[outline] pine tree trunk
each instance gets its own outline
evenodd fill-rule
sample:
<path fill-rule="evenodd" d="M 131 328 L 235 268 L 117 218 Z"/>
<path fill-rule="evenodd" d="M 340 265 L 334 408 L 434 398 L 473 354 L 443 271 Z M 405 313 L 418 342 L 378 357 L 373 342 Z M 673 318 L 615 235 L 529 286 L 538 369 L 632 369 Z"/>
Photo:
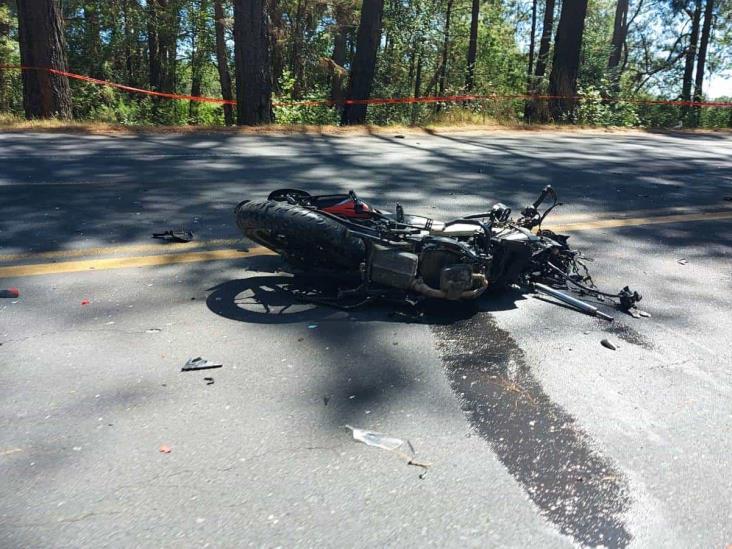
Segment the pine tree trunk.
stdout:
<path fill-rule="evenodd" d="M 208 53 L 206 45 L 210 43 L 206 39 L 206 27 L 205 22 L 208 11 L 208 0 L 199 0 L 198 6 L 191 6 L 192 15 L 191 36 L 191 96 L 201 96 L 204 64 Z M 196 101 L 189 101 L 189 122 L 193 124 L 198 124 L 198 115 L 200 103 Z"/>
<path fill-rule="evenodd" d="M 158 34 L 158 0 L 147 0 L 147 23 L 149 70 L 149 80 L 151 88 L 156 91 L 162 91 L 162 64 L 159 37 Z"/>
<path fill-rule="evenodd" d="M 272 88 L 270 58 L 270 39 L 268 30 L 265 0 L 234 0 L 234 31 L 237 98 L 237 121 L 239 125 L 253 125 L 266 124 L 272 122 Z"/>
<path fill-rule="evenodd" d="M 607 66 L 612 84 L 613 91 L 616 93 L 620 90 L 620 63 L 628 31 L 628 19 L 629 0 L 618 0 L 615 14 L 613 35 L 611 42 L 611 50 Z"/>
<path fill-rule="evenodd" d="M 229 59 L 226 46 L 225 29 L 225 15 L 222 3 L 222 0 L 214 0 L 214 11 L 215 25 L 217 65 L 219 76 L 222 95 L 223 99 L 230 101 L 233 99 L 232 88 L 232 82 L 229 69 Z M 225 125 L 233 125 L 234 121 L 233 112 L 233 106 L 230 104 L 223 104 Z"/>
<path fill-rule="evenodd" d="M 701 102 L 703 98 L 703 86 L 708 48 L 714 15 L 714 0 L 706 0 L 705 12 L 698 57 L 695 81 L 695 85 L 694 102 Z M 701 107 L 695 106 L 695 124 L 699 125 L 701 121 Z"/>
<path fill-rule="evenodd" d="M 550 108 L 553 118 L 558 121 L 565 115 L 573 111 L 576 103 L 577 81 L 588 0 L 563 0 L 557 31 L 550 80 L 549 94 L 560 98 L 550 100 Z"/>
<path fill-rule="evenodd" d="M 686 52 L 685 67 L 682 84 L 682 90 L 681 97 L 682 101 L 691 101 L 692 83 L 697 50 L 698 45 L 702 6 L 702 0 L 696 0 L 695 8 L 692 17 L 691 15 L 692 23 L 689 44 Z M 689 108 L 684 106 L 684 118 L 688 114 Z"/>
<path fill-rule="evenodd" d="M 466 75 L 465 88 L 467 92 L 473 91 L 474 83 L 474 76 L 477 51 L 477 46 L 478 30 L 480 10 L 480 0 L 472 0 L 471 18 L 469 40 L 467 56 Z M 537 2 L 534 0 L 534 5 Z"/>
<path fill-rule="evenodd" d="M 542 32 L 533 79 L 528 93 L 533 94 L 537 93 L 540 84 L 545 74 L 551 46 L 551 39 L 553 31 L 555 4 L 555 0 L 546 0 L 545 8 L 542 26 Z M 548 117 L 546 106 L 535 99 L 531 99 L 526 102 L 524 113 L 524 119 L 530 122 L 534 120 L 546 121 Z"/>
<path fill-rule="evenodd" d="M 442 52 L 442 58 L 441 71 L 439 81 L 439 89 L 438 94 L 440 97 L 444 96 L 446 89 L 448 70 L 448 65 L 450 45 L 450 30 L 452 10 L 454 0 L 447 0 L 446 9 L 446 15 L 444 31 L 444 38 Z M 438 112 L 441 110 L 441 103 L 436 103 L 435 111 Z"/>
<path fill-rule="evenodd" d="M 421 43 L 420 43 L 417 55 L 414 89 L 414 98 L 419 98 L 421 93 L 422 70 L 423 66 L 423 51 Z M 416 126 L 419 109 L 419 104 L 415 102 L 412 106 L 411 124 Z"/>
<path fill-rule="evenodd" d="M 535 38 L 537 18 L 537 6 L 538 0 L 533 0 L 532 4 L 531 27 L 528 64 L 527 71 L 527 93 L 531 93 L 533 87 L 532 80 L 533 80 L 532 75 L 534 66 L 535 46 Z"/>
<path fill-rule="evenodd" d="M 304 34 L 306 26 L 305 18 L 307 7 L 307 0 L 298 0 L 297 5 L 293 29 L 293 36 L 290 54 L 290 69 L 294 81 L 291 95 L 292 99 L 301 99 L 303 95 L 305 74 L 304 73 L 304 59 L 303 61 L 305 38 Z"/>
<path fill-rule="evenodd" d="M 538 82 L 545 74 L 551 46 L 551 39 L 553 31 L 555 6 L 555 0 L 546 0 L 545 11 L 543 21 L 542 33 L 539 50 L 537 58 L 536 69 L 534 74 Z"/>
<path fill-rule="evenodd" d="M 285 62 L 284 39 L 285 33 L 283 20 L 282 3 L 274 1 L 269 3 L 269 30 L 272 73 L 272 86 L 274 94 L 281 94 L 282 92 L 280 81 L 284 70 Z"/>
<path fill-rule="evenodd" d="M 341 108 L 340 102 L 343 100 L 343 76 L 340 68 L 344 66 L 346 62 L 347 34 L 347 15 L 346 8 L 343 4 L 339 3 L 335 6 L 335 20 L 336 28 L 334 36 L 334 45 L 332 57 L 333 62 L 338 66 L 333 69 L 331 84 L 331 90 L 330 97 L 332 101 L 336 103 L 336 108 Z"/>
<path fill-rule="evenodd" d="M 24 66 L 55 69 L 63 71 L 67 71 L 63 18 L 56 0 L 17 0 L 21 62 Z M 64 76 L 55 75 L 45 70 L 26 70 L 22 72 L 24 107 L 27 119 L 52 117 L 71 118 L 72 114 L 71 94 L 68 79 Z"/>
<path fill-rule="evenodd" d="M 384 0 L 363 0 L 360 22 L 358 30 L 356 50 L 352 61 L 348 95 L 348 99 L 359 100 L 369 99 L 375 73 L 378 50 L 381 38 L 381 32 L 384 4 Z M 352 124 L 362 124 L 366 122 L 367 105 L 345 105 L 342 117 L 342 123 L 347 125 Z"/>
<path fill-rule="evenodd" d="M 85 55 L 88 65 L 87 70 L 89 75 L 95 78 L 103 78 L 101 51 L 101 41 L 100 32 L 99 9 L 100 7 L 97 0 L 86 0 L 83 7 L 84 21 L 85 47 Z"/>

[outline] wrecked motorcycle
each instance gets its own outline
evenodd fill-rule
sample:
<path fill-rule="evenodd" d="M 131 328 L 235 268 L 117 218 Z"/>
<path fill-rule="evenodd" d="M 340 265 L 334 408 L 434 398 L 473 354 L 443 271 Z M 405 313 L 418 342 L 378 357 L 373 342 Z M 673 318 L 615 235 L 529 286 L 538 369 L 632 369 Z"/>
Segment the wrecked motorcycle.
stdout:
<path fill-rule="evenodd" d="M 282 189 L 272 192 L 265 201 L 242 201 L 235 209 L 237 226 L 247 238 L 280 254 L 296 271 L 334 273 L 356 281 L 353 287 L 339 291 L 332 304 L 343 303 L 355 297 L 358 305 L 377 299 L 400 300 L 415 303 L 428 297 L 456 301 L 477 299 L 489 289 L 516 285 L 548 294 L 593 315 L 611 319 L 597 308 L 557 290 L 570 288 L 599 300 L 612 300 L 625 310 L 631 310 L 642 297 L 626 287 L 616 295 L 603 292 L 596 288 L 579 252 L 568 247 L 568 237 L 541 228 L 545 218 L 559 203 L 555 190 L 547 185 L 534 203 L 523 209 L 517 220 L 511 217 L 512 209 L 499 202 L 488 211 L 445 222 L 422 216 L 407 214 L 398 202 L 393 213 L 379 210 L 362 201 L 355 193 L 315 196 L 298 189 Z M 548 198 L 552 203 L 541 211 Z"/>

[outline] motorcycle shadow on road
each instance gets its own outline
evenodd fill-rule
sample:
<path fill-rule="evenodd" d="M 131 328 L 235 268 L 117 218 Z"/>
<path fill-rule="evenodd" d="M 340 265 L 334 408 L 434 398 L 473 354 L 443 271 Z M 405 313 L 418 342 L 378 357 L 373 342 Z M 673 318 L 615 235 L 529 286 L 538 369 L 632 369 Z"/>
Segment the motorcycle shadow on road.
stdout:
<path fill-rule="evenodd" d="M 469 318 L 478 313 L 516 309 L 516 302 L 527 298 L 521 291 L 509 289 L 490 293 L 475 301 L 458 303 L 435 300 L 428 300 L 415 307 L 405 303 L 378 301 L 353 309 L 336 307 L 322 304 L 316 301 L 336 295 L 339 288 L 338 281 L 274 272 L 257 274 L 246 278 L 228 281 L 209 289 L 210 293 L 207 299 L 207 306 L 213 313 L 228 319 L 248 323 L 275 324 L 307 323 L 344 320 L 367 322 L 375 321 L 421 323 L 433 325 L 448 324 Z M 343 301 L 346 307 L 355 302 Z"/>
<path fill-rule="evenodd" d="M 353 287 L 358 282 L 346 282 L 321 275 L 294 275 L 281 269 L 286 266 L 278 256 L 248 258 L 246 266 L 251 274 L 245 278 L 230 280 L 208 289 L 209 293 L 206 303 L 210 311 L 222 317 L 240 322 L 262 324 L 286 324 L 349 321 L 371 322 L 420 323 L 431 325 L 447 325 L 470 318 L 478 313 L 512 310 L 516 308 L 518 302 L 527 298 L 525 294 L 517 290 L 509 289 L 486 293 L 481 299 L 471 302 L 448 302 L 440 300 L 429 300 L 416 307 L 403 303 L 376 301 L 357 308 L 340 308 L 309 301 L 309 297 L 320 298 L 336 296 L 338 290 Z M 343 301 L 346 306 L 355 302 Z"/>

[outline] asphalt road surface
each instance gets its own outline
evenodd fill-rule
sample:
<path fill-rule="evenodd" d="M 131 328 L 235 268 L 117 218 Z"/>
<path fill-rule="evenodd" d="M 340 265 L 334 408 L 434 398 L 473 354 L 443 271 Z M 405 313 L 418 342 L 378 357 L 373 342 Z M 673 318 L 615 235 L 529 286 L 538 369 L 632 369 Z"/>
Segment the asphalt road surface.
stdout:
<path fill-rule="evenodd" d="M 512 547 L 723 547 L 732 542 L 732 351 L 732 201 L 732 137 L 721 135 L 501 132 L 354 136 L 145 135 L 0 134 L 0 288 L 18 287 L 20 298 L 0 298 L 0 547 L 139 546 Z M 642 307 L 653 317 L 637 319 L 618 313 L 612 325 L 515 291 L 484 299 L 477 307 L 437 308 L 420 317 L 382 305 L 349 313 L 297 303 L 281 288 L 290 282 L 279 258 L 240 240 L 233 222 L 233 205 L 283 186 L 328 193 L 350 188 L 375 205 L 443 218 L 484 211 L 498 200 L 519 209 L 552 182 L 564 203 L 553 224 L 571 232 L 574 244 L 596 260 L 590 265 L 597 283 L 615 291 L 627 284 L 643 293 Z M 396 453 L 357 443 L 345 424 L 409 440 L 425 470 Z M 191 227 L 198 239 L 189 245 L 167 245 L 150 239 L 152 231 Z M 181 373 L 185 360 L 199 356 L 224 364 L 220 369 Z M 618 344 L 615 352 L 600 345 L 604 337 Z"/>

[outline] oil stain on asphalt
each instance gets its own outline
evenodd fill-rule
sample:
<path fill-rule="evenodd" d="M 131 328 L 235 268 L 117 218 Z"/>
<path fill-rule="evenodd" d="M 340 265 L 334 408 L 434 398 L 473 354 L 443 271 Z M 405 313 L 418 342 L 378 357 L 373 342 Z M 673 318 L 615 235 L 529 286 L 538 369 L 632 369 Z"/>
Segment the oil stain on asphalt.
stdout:
<path fill-rule="evenodd" d="M 479 313 L 465 318 L 431 325 L 451 386 L 460 398 L 462 408 L 474 430 L 489 443 L 495 453 L 514 478 L 520 483 L 545 517 L 556 525 L 561 532 L 588 546 L 625 547 L 632 537 L 623 523 L 623 516 L 631 504 L 628 482 L 610 461 L 593 448 L 587 435 L 578 428 L 573 417 L 550 399 L 534 376 L 523 352 L 509 334 L 500 328 L 490 313 Z"/>

